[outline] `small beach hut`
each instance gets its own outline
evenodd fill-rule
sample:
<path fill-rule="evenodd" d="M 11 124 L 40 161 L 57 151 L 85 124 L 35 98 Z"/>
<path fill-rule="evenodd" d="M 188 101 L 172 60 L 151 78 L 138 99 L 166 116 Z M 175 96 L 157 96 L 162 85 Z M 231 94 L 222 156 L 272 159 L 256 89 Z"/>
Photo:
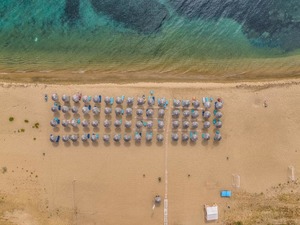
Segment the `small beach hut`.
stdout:
<path fill-rule="evenodd" d="M 161 108 L 161 109 L 158 110 L 158 116 L 160 117 L 164 117 L 165 113 L 165 110 Z"/>
<path fill-rule="evenodd" d="M 187 133 L 183 133 L 182 136 L 182 141 L 185 142 L 189 140 L 189 135 Z"/>
<path fill-rule="evenodd" d="M 109 128 L 111 124 L 111 122 L 110 121 L 106 119 L 107 120 L 104 120 L 103 124 L 105 128 Z"/>
<path fill-rule="evenodd" d="M 204 129 L 208 129 L 210 126 L 210 122 L 208 121 L 204 121 L 203 126 Z"/>
<path fill-rule="evenodd" d="M 68 113 L 69 111 L 69 107 L 65 105 L 63 107 L 62 105 L 61 111 L 64 113 Z"/>
<path fill-rule="evenodd" d="M 140 142 L 141 140 L 141 133 L 137 132 L 135 134 L 135 141 Z"/>
<path fill-rule="evenodd" d="M 191 124 L 191 128 L 194 129 L 198 128 L 199 124 L 197 121 L 193 121 Z"/>
<path fill-rule="evenodd" d="M 125 121 L 125 125 L 124 123 L 125 127 L 126 128 L 131 128 L 132 124 L 132 122 L 130 121 Z"/>
<path fill-rule="evenodd" d="M 202 133 L 202 136 L 203 140 L 209 140 L 210 138 L 210 137 L 209 133 Z"/>
<path fill-rule="evenodd" d="M 154 114 L 154 110 L 152 109 L 147 109 L 146 112 L 146 116 L 148 117 L 152 117 Z"/>
<path fill-rule="evenodd" d="M 223 106 L 223 103 L 219 101 L 215 102 L 215 108 L 216 110 L 220 110 Z"/>
<path fill-rule="evenodd" d="M 200 107 L 200 102 L 197 100 L 193 100 L 192 103 L 193 107 L 196 109 Z"/>
<path fill-rule="evenodd" d="M 137 116 L 142 116 L 143 114 L 143 110 L 141 109 L 137 109 L 136 112 Z"/>
<path fill-rule="evenodd" d="M 60 138 L 59 134 L 58 136 L 51 134 L 50 135 L 50 141 L 54 143 L 58 143 L 60 139 Z"/>
<path fill-rule="evenodd" d="M 216 205 L 211 206 L 205 205 L 206 217 L 206 221 L 213 221 L 218 220 L 218 206 Z"/>
<path fill-rule="evenodd" d="M 68 127 L 70 123 L 70 121 L 68 120 L 63 120 L 62 123 L 63 128 L 64 127 Z"/>
<path fill-rule="evenodd" d="M 94 128 L 98 127 L 99 123 L 99 121 L 97 120 L 93 120 L 91 124 L 93 128 L 94 126 Z"/>
<path fill-rule="evenodd" d="M 173 106 L 176 108 L 180 107 L 180 100 L 176 99 L 174 99 L 173 102 Z"/>
<path fill-rule="evenodd" d="M 219 120 L 214 119 L 213 122 L 216 128 L 221 128 L 222 126 L 222 124 L 221 120 L 217 119 Z"/>
<path fill-rule="evenodd" d="M 149 96 L 148 99 L 148 104 L 149 106 L 153 106 L 155 103 L 154 97 Z"/>
<path fill-rule="evenodd" d="M 116 128 L 120 127 L 122 123 L 122 120 L 115 120 L 114 125 Z"/>
<path fill-rule="evenodd" d="M 147 132 L 146 135 L 146 141 L 148 142 L 152 141 L 153 135 L 153 133 L 151 132 Z"/>
<path fill-rule="evenodd" d="M 76 142 L 78 139 L 78 135 L 74 134 L 73 133 L 70 137 L 70 139 L 72 142 Z"/>
<path fill-rule="evenodd" d="M 136 123 L 136 127 L 139 129 L 143 127 L 143 122 L 141 121 L 137 121 Z"/>
<path fill-rule="evenodd" d="M 78 113 L 78 109 L 79 111 L 78 107 L 74 106 L 71 108 L 72 113 L 75 113 L 73 114 Z"/>
<path fill-rule="evenodd" d="M 176 118 L 178 118 L 180 114 L 180 111 L 177 109 L 176 109 L 172 111 L 172 116 Z"/>
<path fill-rule="evenodd" d="M 79 94 L 74 94 L 72 97 L 72 99 L 74 103 L 78 103 L 80 101 L 81 97 L 81 95 Z"/>
<path fill-rule="evenodd" d="M 203 118 L 208 119 L 210 118 L 211 114 L 209 111 L 203 111 L 202 116 L 203 114 Z"/>
<path fill-rule="evenodd" d="M 192 110 L 191 114 L 191 118 L 195 119 L 196 118 L 199 116 L 199 112 L 196 110 Z"/>
<path fill-rule="evenodd" d="M 63 143 L 64 142 L 68 142 L 70 140 L 70 136 L 68 135 L 63 135 L 62 138 Z"/>
<path fill-rule="evenodd" d="M 205 108 L 205 109 L 209 109 L 211 107 L 211 103 L 209 101 L 205 101 L 203 104 Z"/>
<path fill-rule="evenodd" d="M 82 121 L 82 126 L 84 127 L 88 127 L 89 125 L 89 121 L 85 120 Z"/>
<path fill-rule="evenodd" d="M 82 113 L 84 114 L 88 114 L 90 110 L 90 107 L 86 106 L 85 105 L 82 109 Z"/>
<path fill-rule="evenodd" d="M 62 97 L 62 101 L 65 103 L 69 103 L 70 101 L 70 96 L 69 96 L 65 94 L 63 94 Z"/>
<path fill-rule="evenodd" d="M 160 129 L 164 128 L 164 121 L 162 120 L 158 120 L 158 128 Z"/>
<path fill-rule="evenodd" d="M 108 96 L 107 95 L 104 99 L 104 103 L 105 101 L 106 105 L 109 105 L 110 103 L 110 99 L 112 99 Z"/>
<path fill-rule="evenodd" d="M 100 111 L 99 107 L 95 106 L 92 108 L 92 111 L 94 115 L 98 115 L 100 112 Z"/>
<path fill-rule="evenodd" d="M 183 121 L 182 126 L 183 129 L 188 129 L 190 124 L 189 125 L 189 121 Z"/>
<path fill-rule="evenodd" d="M 177 129 L 179 126 L 179 121 L 177 120 L 173 121 L 172 122 L 172 127 L 173 129 Z"/>
<path fill-rule="evenodd" d="M 99 138 L 99 134 L 94 134 L 94 132 L 91 136 L 91 140 L 94 142 L 97 142 Z"/>
<path fill-rule="evenodd" d="M 50 121 L 50 125 L 53 127 L 57 127 L 60 123 L 60 121 L 56 116 L 54 119 Z"/>
<path fill-rule="evenodd" d="M 118 116 L 123 114 L 123 109 L 119 107 L 116 107 L 115 110 L 115 114 Z"/>
<path fill-rule="evenodd" d="M 51 109 L 52 112 L 58 112 L 60 107 L 59 106 L 55 104 L 55 105 L 52 106 Z"/>
<path fill-rule="evenodd" d="M 59 100 L 58 95 L 57 93 L 53 93 L 51 96 L 52 100 L 56 102 Z"/>
<path fill-rule="evenodd" d="M 179 137 L 180 136 L 176 133 L 173 133 L 171 136 L 172 140 L 174 141 L 178 141 Z"/>
<path fill-rule="evenodd" d="M 90 139 L 90 134 L 84 134 L 81 136 L 81 140 L 84 142 L 88 141 L 89 137 Z"/>
<path fill-rule="evenodd" d="M 106 134 L 104 134 L 103 137 L 103 141 L 107 143 L 110 141 L 110 135 Z"/>
<path fill-rule="evenodd" d="M 96 103 L 101 103 L 102 97 L 101 95 L 95 95 L 93 98 L 93 102 Z"/>
<path fill-rule="evenodd" d="M 124 96 L 120 96 L 122 97 L 118 96 L 116 99 L 116 104 L 120 104 L 119 105 L 123 103 L 124 99 Z"/>
<path fill-rule="evenodd" d="M 121 139 L 121 134 L 115 134 L 113 138 L 113 139 L 115 142 L 119 142 Z"/>
<path fill-rule="evenodd" d="M 71 120 L 71 124 L 73 127 L 77 127 L 78 125 L 79 123 L 80 125 L 80 119 L 73 119 Z"/>
<path fill-rule="evenodd" d="M 157 134 L 157 140 L 158 142 L 162 142 L 164 139 L 163 134 Z"/>
<path fill-rule="evenodd" d="M 159 98 L 158 101 L 158 106 L 161 107 L 165 107 L 167 103 L 166 99 L 164 96 L 163 98 Z"/>
<path fill-rule="evenodd" d="M 107 116 L 108 115 L 111 114 L 112 110 L 111 108 L 107 107 L 105 107 L 104 112 Z"/>
<path fill-rule="evenodd" d="M 126 108 L 125 112 L 127 116 L 132 116 L 132 110 L 133 112 L 132 108 Z"/>
<path fill-rule="evenodd" d="M 147 127 L 148 129 L 152 129 L 153 125 L 153 121 L 148 121 L 147 123 Z"/>
<path fill-rule="evenodd" d="M 128 97 L 127 100 L 127 105 L 131 106 L 132 104 L 133 106 L 134 98 L 132 97 Z"/>
<path fill-rule="evenodd" d="M 218 111 L 217 112 L 215 109 L 214 114 L 217 119 L 219 119 L 223 116 L 222 112 Z"/>
<path fill-rule="evenodd" d="M 183 116 L 186 118 L 190 116 L 190 111 L 188 110 L 184 110 L 183 112 Z"/>
<path fill-rule="evenodd" d="M 190 101 L 188 100 L 182 100 L 182 107 L 187 108 L 190 106 Z"/>
<path fill-rule="evenodd" d="M 137 105 L 143 105 L 145 102 L 144 98 L 140 97 L 138 97 L 137 100 Z"/>
<path fill-rule="evenodd" d="M 86 104 L 90 104 L 89 103 L 91 100 L 92 99 L 91 96 L 88 96 L 86 95 L 82 97 L 82 101 Z"/>
<path fill-rule="evenodd" d="M 130 142 L 131 138 L 131 135 L 127 134 L 125 134 L 123 138 L 125 142 Z"/>
<path fill-rule="evenodd" d="M 190 135 L 190 139 L 192 142 L 196 142 L 198 140 L 198 136 L 197 132 L 192 132 L 191 130 Z"/>

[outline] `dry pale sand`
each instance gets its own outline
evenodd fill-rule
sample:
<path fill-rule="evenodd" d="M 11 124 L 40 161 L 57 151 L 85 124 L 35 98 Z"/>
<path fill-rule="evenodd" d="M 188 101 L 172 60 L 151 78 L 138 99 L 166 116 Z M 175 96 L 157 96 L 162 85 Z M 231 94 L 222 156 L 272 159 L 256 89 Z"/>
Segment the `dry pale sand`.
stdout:
<path fill-rule="evenodd" d="M 164 197 L 166 193 L 165 174 L 166 168 L 168 172 L 167 183 L 168 215 L 169 225 L 180 225 L 205 224 L 203 204 L 219 203 L 220 220 L 215 224 L 222 224 L 226 207 L 230 203 L 230 199 L 221 199 L 218 192 L 222 189 L 232 189 L 233 193 L 242 191 L 259 193 L 274 185 L 288 181 L 288 166 L 293 165 L 297 174 L 300 169 L 300 128 L 300 84 L 299 80 L 277 82 L 232 84 L 189 83 L 183 84 L 169 83 L 157 84 L 153 83 L 81 85 L 64 86 L 39 84 L 1 84 L 0 91 L 1 108 L 0 145 L 0 186 L 2 201 L 7 205 L 0 205 L 2 215 L 1 224 L 21 224 L 16 217 L 25 218 L 28 225 L 42 224 L 113 225 L 162 225 L 164 220 L 163 204 L 152 211 L 153 198 L 157 193 Z M 56 92 L 61 96 L 63 93 L 72 94 L 79 91 L 84 94 L 93 95 L 98 94 L 114 96 L 124 95 L 137 97 L 143 94 L 148 95 L 150 90 L 154 90 L 156 97 L 191 99 L 194 95 L 199 99 L 204 96 L 221 97 L 225 100 L 223 124 L 221 131 L 224 139 L 217 145 L 211 141 L 205 143 L 200 140 L 195 144 L 171 143 L 170 138 L 170 107 L 165 118 L 167 138 L 161 146 L 155 142 L 146 145 L 144 141 L 139 145 L 134 143 L 127 145 L 122 141 L 119 145 L 112 143 L 106 147 L 101 139 L 98 144 L 66 144 L 53 145 L 49 140 L 49 133 L 70 133 L 61 128 L 53 129 L 48 123 L 54 116 L 50 109 L 52 101 L 44 102 L 44 94 Z M 241 178 L 241 188 L 235 190 L 232 186 L 232 174 L 239 174 Z M 101 125 L 99 133 L 103 134 L 103 115 L 100 115 Z M 31 127 L 36 123 L 40 123 L 39 128 Z M 265 99 L 269 107 L 263 107 Z M 10 116 L 14 117 L 14 122 L 9 121 Z M 110 134 L 116 133 L 113 127 Z M 23 128 L 26 132 L 17 132 Z M 209 133 L 214 134 L 211 127 Z M 162 178 L 160 183 L 158 177 Z"/>

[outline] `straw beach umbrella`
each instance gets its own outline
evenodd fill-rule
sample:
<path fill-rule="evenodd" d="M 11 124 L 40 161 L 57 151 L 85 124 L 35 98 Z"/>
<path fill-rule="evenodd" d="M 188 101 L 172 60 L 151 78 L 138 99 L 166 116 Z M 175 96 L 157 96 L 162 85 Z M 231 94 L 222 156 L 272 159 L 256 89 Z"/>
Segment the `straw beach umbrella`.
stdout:
<path fill-rule="evenodd" d="M 197 110 L 193 110 L 195 111 L 192 111 L 191 116 L 193 119 L 197 118 L 199 116 L 199 112 Z"/>
<path fill-rule="evenodd" d="M 127 134 L 125 134 L 123 138 L 125 142 L 130 142 L 131 140 L 131 135 Z"/>
<path fill-rule="evenodd" d="M 188 134 L 184 133 L 182 135 L 182 141 L 185 142 L 189 140 L 189 138 Z"/>
<path fill-rule="evenodd" d="M 214 125 L 215 125 L 216 128 L 221 128 L 222 126 L 222 122 L 219 120 L 217 120 Z"/>
<path fill-rule="evenodd" d="M 177 108 L 180 107 L 180 100 L 176 99 L 174 99 L 173 102 L 173 106 Z"/>
<path fill-rule="evenodd" d="M 98 120 L 94 120 L 92 121 L 92 125 L 94 128 L 98 127 L 99 123 L 99 121 Z"/>
<path fill-rule="evenodd" d="M 188 100 L 182 100 L 182 107 L 187 108 L 190 106 L 190 101 Z"/>
<path fill-rule="evenodd" d="M 183 112 L 183 116 L 186 118 L 190 116 L 190 111 L 188 110 L 184 110 Z"/>
<path fill-rule="evenodd" d="M 136 113 L 138 117 L 139 116 L 142 116 L 143 114 L 143 110 L 141 109 L 137 109 Z"/>
<path fill-rule="evenodd" d="M 137 121 L 136 123 L 136 127 L 139 129 L 143 127 L 143 125 L 142 121 Z"/>
<path fill-rule="evenodd" d="M 62 97 L 62 101 L 65 103 L 69 103 L 70 101 L 70 96 L 69 96 L 65 94 L 63 94 Z"/>
<path fill-rule="evenodd" d="M 132 110 L 133 112 L 132 108 L 126 108 L 125 112 L 127 116 L 132 116 Z"/>
<path fill-rule="evenodd" d="M 115 142 L 119 142 L 121 139 L 121 135 L 119 134 L 115 134 L 113 138 L 113 139 Z"/>
<path fill-rule="evenodd" d="M 215 102 L 215 108 L 216 110 L 220 110 L 223 106 L 223 103 L 219 101 Z"/>
<path fill-rule="evenodd" d="M 107 120 L 104 120 L 103 124 L 105 128 L 109 128 L 111 124 L 111 122 L 110 121 L 106 119 Z"/>
<path fill-rule="evenodd" d="M 57 135 L 50 134 L 50 141 L 54 143 L 57 142 L 59 142 L 60 136 L 55 136 Z"/>
<path fill-rule="evenodd" d="M 179 122 L 180 121 L 176 120 L 172 122 L 172 127 L 173 129 L 177 129 L 179 126 Z"/>
<path fill-rule="evenodd" d="M 116 128 L 120 127 L 122 123 L 122 120 L 115 120 L 114 125 Z"/>
<path fill-rule="evenodd" d="M 78 107 L 74 106 L 71 108 L 72 113 L 75 113 L 73 114 L 78 113 L 78 109 L 79 111 Z"/>
<path fill-rule="evenodd" d="M 174 133 L 171 135 L 172 141 L 178 141 L 179 137 L 180 136 L 176 133 Z"/>
<path fill-rule="evenodd" d="M 72 99 L 74 103 L 78 103 L 80 101 L 81 97 L 81 95 L 79 94 L 74 94 L 72 97 Z"/>
<path fill-rule="evenodd" d="M 111 97 L 107 96 L 104 98 L 104 101 L 106 104 L 107 105 L 111 104 L 110 103 L 110 98 Z"/>
<path fill-rule="evenodd" d="M 194 129 L 198 128 L 199 125 L 197 121 L 193 121 L 191 124 L 191 128 Z"/>
<path fill-rule="evenodd" d="M 78 135 L 74 134 L 73 133 L 70 137 L 70 139 L 72 142 L 76 142 L 78 139 Z"/>
<path fill-rule="evenodd" d="M 165 113 L 165 110 L 163 109 L 159 109 L 158 112 L 158 116 L 160 117 L 164 117 Z"/>
<path fill-rule="evenodd" d="M 153 138 L 153 136 L 152 132 L 147 132 L 146 135 L 146 140 L 147 142 L 151 142 Z"/>
<path fill-rule="evenodd" d="M 111 108 L 107 107 L 105 107 L 104 112 L 107 116 L 108 115 L 111 114 L 112 110 Z"/>
<path fill-rule="evenodd" d="M 158 128 L 160 129 L 164 128 L 164 121 L 160 120 L 158 122 Z"/>
<path fill-rule="evenodd" d="M 90 136 L 89 134 L 84 134 L 81 136 L 81 140 L 84 142 L 88 141 L 88 140 Z"/>
<path fill-rule="evenodd" d="M 218 111 L 215 113 L 215 117 L 218 119 L 219 119 L 223 116 L 222 112 Z"/>
<path fill-rule="evenodd" d="M 124 123 L 125 127 L 126 128 L 131 128 L 132 124 L 132 122 L 130 121 L 125 121 L 125 125 Z"/>
<path fill-rule="evenodd" d="M 178 118 L 180 114 L 180 111 L 177 109 L 176 109 L 172 111 L 172 116 L 176 118 Z"/>
<path fill-rule="evenodd" d="M 216 131 L 214 138 L 215 141 L 219 141 L 223 138 L 222 137 L 219 131 Z"/>
<path fill-rule="evenodd" d="M 203 114 L 203 118 L 208 119 L 210 118 L 211 114 L 209 111 L 204 111 Z"/>
<path fill-rule="evenodd" d="M 210 138 L 210 137 L 209 133 L 203 133 L 202 136 L 203 140 L 209 140 Z"/>
<path fill-rule="evenodd" d="M 91 96 L 88 96 L 86 95 L 82 97 L 82 101 L 86 104 L 90 104 L 89 103 L 91 100 L 92 99 Z"/>
<path fill-rule="evenodd" d="M 210 122 L 208 121 L 204 121 L 203 126 L 204 129 L 208 129 L 210 126 Z"/>
<path fill-rule="evenodd" d="M 185 129 L 189 128 L 189 121 L 183 121 L 182 126 L 183 129 Z"/>
<path fill-rule="evenodd" d="M 62 105 L 62 109 L 61 109 L 63 113 L 68 113 L 69 111 L 69 107 L 64 105 L 63 107 Z"/>
<path fill-rule="evenodd" d="M 115 114 L 118 116 L 123 114 L 123 112 L 122 108 L 118 107 L 116 107 L 115 110 Z"/>
<path fill-rule="evenodd" d="M 72 119 L 71 122 L 71 124 L 73 127 L 77 127 L 80 122 L 80 120 Z M 78 124 L 78 122 L 79 122 L 79 123 Z"/>
<path fill-rule="evenodd" d="M 137 105 L 143 105 L 145 102 L 144 98 L 140 97 L 138 97 L 137 100 Z"/>
<path fill-rule="evenodd" d="M 91 136 L 91 140 L 94 142 L 97 142 L 99 138 L 99 134 L 94 134 L 94 132 Z"/>
<path fill-rule="evenodd" d="M 158 134 L 157 137 L 157 141 L 159 142 L 163 142 L 164 139 L 163 134 Z"/>
<path fill-rule="evenodd" d="M 58 105 L 54 105 L 51 107 L 51 111 L 54 112 L 58 112 L 59 110 L 59 109 Z"/>
<path fill-rule="evenodd" d="M 192 104 L 195 109 L 199 108 L 200 106 L 200 102 L 198 100 L 194 100 L 193 102 L 192 100 Z"/>
<path fill-rule="evenodd" d="M 209 101 L 205 101 L 203 105 L 204 105 L 205 109 L 209 109 L 211 107 L 211 103 Z"/>
<path fill-rule="evenodd" d="M 68 142 L 70 140 L 70 136 L 68 135 L 63 135 L 62 138 L 63 143 L 64 142 Z"/>
<path fill-rule="evenodd" d="M 93 98 L 93 102 L 96 103 L 100 103 L 101 101 L 101 96 L 99 95 L 95 95 Z"/>
<path fill-rule="evenodd" d="M 196 142 L 198 139 L 198 135 L 196 133 L 192 133 L 190 136 L 190 140 L 193 142 Z"/>
<path fill-rule="evenodd" d="M 150 129 L 153 127 L 153 121 L 148 121 L 147 124 L 147 128 Z"/>
<path fill-rule="evenodd" d="M 124 97 L 119 97 L 119 95 L 116 99 L 116 103 L 120 105 L 121 104 L 123 103 L 124 99 Z"/>
<path fill-rule="evenodd" d="M 127 105 L 131 106 L 132 104 L 133 106 L 134 98 L 132 97 L 128 97 L 127 100 Z"/>
<path fill-rule="evenodd" d="M 100 112 L 100 111 L 99 107 L 95 106 L 92 108 L 92 111 L 94 115 L 98 115 Z"/>
<path fill-rule="evenodd" d="M 134 139 L 135 137 L 135 141 L 140 142 L 141 140 L 141 133 L 136 132 L 135 135 Z"/>
<path fill-rule="evenodd" d="M 154 114 L 154 110 L 152 109 L 147 109 L 146 112 L 146 116 L 148 117 L 152 117 Z"/>
<path fill-rule="evenodd" d="M 51 96 L 52 100 L 56 102 L 59 100 L 58 95 L 57 93 L 53 93 Z"/>
<path fill-rule="evenodd" d="M 154 97 L 149 97 L 148 100 L 148 104 L 149 106 L 153 106 L 155 103 L 154 99 L 152 98 Z"/>
<path fill-rule="evenodd" d="M 158 106 L 160 107 L 164 107 L 166 104 L 166 98 L 163 97 L 163 98 L 158 99 Z"/>
<path fill-rule="evenodd" d="M 84 114 L 88 114 L 90 110 L 89 107 L 85 106 L 82 108 L 83 115 Z"/>
<path fill-rule="evenodd" d="M 59 123 L 59 120 L 56 118 L 54 118 L 54 119 L 50 121 L 50 125 L 53 127 L 57 127 Z"/>
<path fill-rule="evenodd" d="M 88 127 L 89 126 L 89 122 L 87 120 L 83 120 L 82 123 L 83 128 L 84 127 Z"/>
<path fill-rule="evenodd" d="M 63 128 L 64 127 L 68 127 L 70 123 L 70 121 L 68 120 L 63 120 L 62 123 Z"/>
<path fill-rule="evenodd" d="M 103 137 L 103 141 L 107 143 L 110 141 L 110 135 L 106 134 L 104 134 Z"/>

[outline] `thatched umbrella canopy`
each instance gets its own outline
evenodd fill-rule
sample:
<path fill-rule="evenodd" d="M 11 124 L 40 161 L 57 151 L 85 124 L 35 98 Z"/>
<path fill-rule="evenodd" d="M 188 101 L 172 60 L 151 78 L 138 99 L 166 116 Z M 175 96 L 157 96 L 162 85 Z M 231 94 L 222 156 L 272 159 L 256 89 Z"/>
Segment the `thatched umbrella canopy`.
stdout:
<path fill-rule="evenodd" d="M 147 128 L 150 129 L 153 127 L 153 121 L 148 121 L 147 124 Z"/>
<path fill-rule="evenodd" d="M 106 134 L 104 134 L 103 137 L 103 141 L 107 143 L 110 141 L 110 135 Z"/>
<path fill-rule="evenodd" d="M 199 116 L 199 112 L 197 110 L 193 110 L 195 111 L 192 111 L 191 116 L 193 119 L 197 118 Z"/>
<path fill-rule="evenodd" d="M 192 133 L 190 136 L 190 140 L 193 142 L 196 142 L 198 139 L 198 135 L 196 133 Z"/>
<path fill-rule="evenodd" d="M 78 109 L 79 111 L 78 107 L 74 106 L 71 108 L 72 113 L 75 113 L 73 114 L 78 113 Z"/>
<path fill-rule="evenodd" d="M 78 125 L 78 123 L 76 119 L 72 119 L 71 122 L 71 124 L 73 127 L 77 127 Z"/>
<path fill-rule="evenodd" d="M 186 118 L 190 116 L 190 111 L 188 110 L 184 110 L 183 112 L 183 116 Z"/>
<path fill-rule="evenodd" d="M 166 103 L 166 98 L 163 97 L 163 98 L 158 99 L 158 106 L 160 107 L 164 107 Z"/>
<path fill-rule="evenodd" d="M 57 119 L 54 118 L 54 119 L 50 121 L 50 125 L 53 127 L 57 127 L 59 123 L 58 123 Z"/>
<path fill-rule="evenodd" d="M 143 127 L 143 125 L 142 121 L 137 121 L 136 123 L 136 127 L 139 129 Z"/>
<path fill-rule="evenodd" d="M 59 107 L 56 105 L 54 105 L 51 107 L 51 111 L 54 112 L 55 112 L 59 111 Z"/>
<path fill-rule="evenodd" d="M 219 131 L 218 130 L 215 134 L 214 139 L 215 141 L 219 141 L 223 138 L 222 137 Z"/>
<path fill-rule="evenodd" d="M 132 122 L 130 121 L 125 121 L 125 128 L 131 128 L 132 124 Z"/>
<path fill-rule="evenodd" d="M 198 100 L 194 100 L 193 102 L 192 100 L 192 104 L 195 109 L 199 108 L 200 106 L 200 102 Z"/>
<path fill-rule="evenodd" d="M 52 134 L 50 136 L 50 141 L 53 142 L 58 142 L 60 137 L 61 136 L 57 136 Z"/>
<path fill-rule="evenodd" d="M 52 100 L 56 102 L 59 100 L 58 95 L 57 93 L 53 93 L 51 96 Z"/>
<path fill-rule="evenodd" d="M 82 123 L 83 128 L 84 127 L 88 127 L 89 126 L 89 122 L 87 120 L 83 120 Z"/>
<path fill-rule="evenodd" d="M 107 107 L 105 107 L 104 112 L 107 116 L 108 115 L 111 114 L 112 110 L 111 108 Z"/>
<path fill-rule="evenodd" d="M 63 143 L 64 142 L 68 142 L 70 140 L 70 136 L 68 135 L 63 135 L 62 138 Z"/>
<path fill-rule="evenodd" d="M 180 107 L 180 101 L 181 100 L 175 99 L 173 101 L 173 106 L 176 107 Z"/>
<path fill-rule="evenodd" d="M 211 107 L 211 103 L 209 101 L 205 101 L 207 102 L 203 102 L 205 103 L 203 104 L 206 110 L 207 109 Z"/>
<path fill-rule="evenodd" d="M 119 134 L 115 134 L 113 138 L 113 139 L 115 142 L 119 142 L 121 139 L 121 135 Z"/>
<path fill-rule="evenodd" d="M 107 120 L 104 120 L 103 124 L 105 128 L 109 128 L 111 124 L 111 122 L 110 121 L 106 119 Z"/>
<path fill-rule="evenodd" d="M 74 94 L 72 97 L 72 99 L 74 103 L 78 103 L 80 101 L 81 97 L 79 94 Z"/>
<path fill-rule="evenodd" d="M 216 102 L 215 103 L 215 109 L 218 110 L 222 108 L 223 107 L 223 103 L 218 101 Z"/>
<path fill-rule="evenodd" d="M 146 112 L 146 116 L 148 117 L 152 117 L 154 114 L 154 110 L 152 109 L 147 109 Z"/>
<path fill-rule="evenodd" d="M 210 137 L 209 133 L 204 133 L 203 132 L 202 137 L 204 140 L 209 140 L 210 138 Z"/>
<path fill-rule="evenodd" d="M 208 129 L 210 126 L 210 122 L 208 121 L 204 121 L 203 126 L 204 129 Z"/>
<path fill-rule="evenodd" d="M 199 124 L 197 121 L 193 121 L 191 124 L 191 128 L 194 129 L 198 128 Z"/>
<path fill-rule="evenodd" d="M 215 117 L 218 119 L 219 119 L 223 116 L 222 112 L 218 111 L 215 113 Z"/>
<path fill-rule="evenodd" d="M 88 114 L 90 110 L 89 107 L 85 106 L 82 108 L 83 115 L 84 114 Z"/>
<path fill-rule="evenodd" d="M 132 110 L 133 112 L 132 108 L 126 108 L 126 110 L 125 111 L 127 116 L 131 116 L 132 114 Z"/>
<path fill-rule="evenodd" d="M 143 114 L 143 110 L 141 109 L 137 109 L 136 113 L 138 117 L 139 116 L 142 116 Z"/>
<path fill-rule="evenodd" d="M 179 126 L 179 122 L 180 121 L 176 120 L 172 122 L 172 127 L 173 129 L 177 129 Z"/>
<path fill-rule="evenodd" d="M 118 96 L 116 99 L 116 103 L 118 104 L 122 104 L 124 100 L 124 97 L 122 97 Z"/>
<path fill-rule="evenodd" d="M 93 102 L 96 103 L 100 103 L 101 101 L 101 96 L 99 95 L 95 95 L 93 98 Z"/>
<path fill-rule="evenodd" d="M 111 97 L 107 96 L 104 98 L 104 102 L 108 105 L 110 104 L 110 98 Z"/>
<path fill-rule="evenodd" d="M 69 96 L 65 94 L 63 94 L 62 97 L 62 101 L 65 103 L 69 103 L 70 101 L 70 96 Z"/>
<path fill-rule="evenodd" d="M 122 120 L 115 120 L 114 125 L 116 127 L 120 127 L 122 123 Z"/>
<path fill-rule="evenodd" d="M 92 111 L 94 115 L 98 115 L 100 112 L 100 111 L 99 107 L 95 106 L 92 108 Z"/>
<path fill-rule="evenodd" d="M 164 129 L 164 121 L 163 120 L 159 120 L 158 123 L 158 128 L 162 129 L 163 127 Z"/>
<path fill-rule="evenodd" d="M 188 108 L 190 105 L 190 101 L 188 100 L 182 100 L 182 107 Z"/>
<path fill-rule="evenodd" d="M 217 128 L 221 128 L 222 126 L 222 122 L 219 120 L 218 119 L 215 123 L 215 127 Z"/>
<path fill-rule="evenodd" d="M 176 118 L 178 118 L 180 114 L 180 111 L 177 109 L 176 109 L 172 111 L 172 116 Z"/>
<path fill-rule="evenodd" d="M 152 98 L 154 97 L 148 97 L 148 104 L 149 106 L 153 106 L 155 103 L 154 99 Z"/>
<path fill-rule="evenodd" d="M 141 141 L 141 134 L 137 132 L 136 131 L 135 137 L 135 141 L 139 141 L 137 142 Z"/>
<path fill-rule="evenodd" d="M 63 113 L 68 113 L 69 111 L 69 107 L 64 105 L 63 107 L 62 105 L 62 109 L 61 109 Z"/>
<path fill-rule="evenodd" d="M 179 137 L 180 136 L 176 133 L 173 133 L 171 136 L 172 140 L 174 141 L 178 141 Z"/>
<path fill-rule="evenodd" d="M 87 104 L 91 101 L 91 96 L 88 96 L 86 95 L 82 97 L 82 101 Z"/>
<path fill-rule="evenodd" d="M 115 108 L 115 113 L 118 117 L 118 115 L 122 115 L 123 111 L 122 108 L 118 107 Z"/>
<path fill-rule="evenodd" d="M 146 141 L 148 142 L 152 141 L 153 136 L 152 132 L 147 132 L 146 135 Z"/>
<path fill-rule="evenodd" d="M 185 129 L 189 128 L 189 124 L 190 126 L 189 121 L 183 121 L 182 126 L 183 129 Z"/>
<path fill-rule="evenodd" d="M 73 134 L 73 135 L 70 136 L 70 140 L 73 142 L 76 142 L 78 139 L 79 138 L 78 135 Z"/>
<path fill-rule="evenodd" d="M 94 128 L 98 127 L 99 123 L 99 121 L 98 120 L 94 120 L 92 121 L 92 125 Z"/>
<path fill-rule="evenodd" d="M 131 139 L 131 135 L 127 134 L 125 134 L 123 138 L 125 142 L 129 142 Z"/>
<path fill-rule="evenodd" d="M 91 139 L 93 142 L 97 142 L 99 138 L 99 134 L 93 134 L 91 135 Z"/>
<path fill-rule="evenodd" d="M 84 134 L 81 136 L 81 140 L 85 142 L 86 141 L 89 139 L 89 134 Z"/>
<path fill-rule="evenodd" d="M 189 135 L 185 133 L 183 133 L 182 136 L 182 141 L 185 142 L 189 140 Z"/>
<path fill-rule="evenodd" d="M 158 110 L 158 116 L 160 117 L 164 117 L 165 113 L 165 110 L 161 108 L 161 109 Z"/>
<path fill-rule="evenodd" d="M 70 123 L 70 121 L 68 120 L 63 120 L 62 123 L 63 128 L 64 127 L 68 127 Z"/>
<path fill-rule="evenodd" d="M 133 105 L 134 101 L 134 98 L 132 97 L 128 97 L 127 100 L 127 105 Z"/>
<path fill-rule="evenodd" d="M 138 97 L 137 100 L 137 105 L 143 105 L 145 102 L 144 98 L 140 97 Z"/>
<path fill-rule="evenodd" d="M 165 139 L 164 138 L 163 134 L 158 134 L 157 137 L 157 141 L 159 142 L 161 142 Z"/>
<path fill-rule="evenodd" d="M 203 118 L 207 119 L 210 118 L 211 114 L 209 111 L 204 111 L 203 114 Z"/>

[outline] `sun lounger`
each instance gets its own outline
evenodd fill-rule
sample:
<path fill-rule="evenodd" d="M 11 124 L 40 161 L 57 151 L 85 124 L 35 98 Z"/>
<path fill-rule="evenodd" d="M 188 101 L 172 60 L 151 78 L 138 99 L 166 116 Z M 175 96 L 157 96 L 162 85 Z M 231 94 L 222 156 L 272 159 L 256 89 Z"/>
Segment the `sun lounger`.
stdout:
<path fill-rule="evenodd" d="M 220 192 L 220 196 L 223 197 L 230 198 L 231 196 L 231 191 L 227 190 L 223 190 Z"/>

